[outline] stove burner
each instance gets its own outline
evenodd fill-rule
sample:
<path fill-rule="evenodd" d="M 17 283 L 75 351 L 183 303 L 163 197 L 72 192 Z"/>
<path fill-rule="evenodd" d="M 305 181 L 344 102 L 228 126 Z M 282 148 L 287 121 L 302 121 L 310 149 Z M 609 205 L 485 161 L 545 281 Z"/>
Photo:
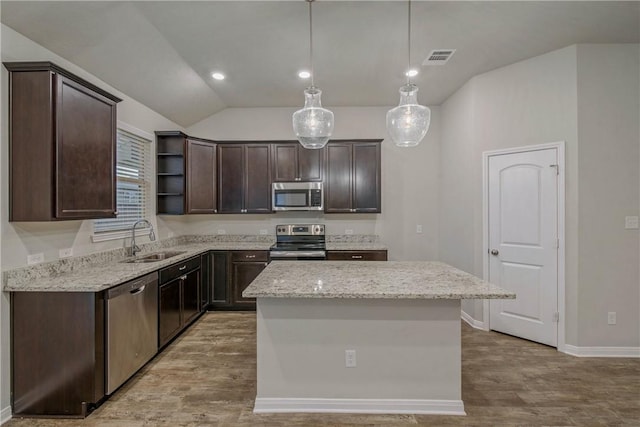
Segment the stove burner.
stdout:
<path fill-rule="evenodd" d="M 294 224 L 290 225 L 280 225 L 276 226 L 276 242 L 271 248 L 270 255 L 272 260 L 276 259 L 297 260 L 322 260 L 326 258 L 325 245 L 324 225 L 318 224 Z"/>

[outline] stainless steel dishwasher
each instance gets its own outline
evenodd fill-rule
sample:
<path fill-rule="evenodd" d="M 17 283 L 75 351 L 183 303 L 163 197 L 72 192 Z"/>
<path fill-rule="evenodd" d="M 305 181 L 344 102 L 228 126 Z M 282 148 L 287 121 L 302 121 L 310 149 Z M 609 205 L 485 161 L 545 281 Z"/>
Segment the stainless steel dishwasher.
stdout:
<path fill-rule="evenodd" d="M 106 345 L 107 349 L 106 372 L 107 378 L 106 393 L 110 395 L 158 352 L 158 273 L 155 272 L 108 290 L 106 299 L 107 311 L 107 318 Z"/>

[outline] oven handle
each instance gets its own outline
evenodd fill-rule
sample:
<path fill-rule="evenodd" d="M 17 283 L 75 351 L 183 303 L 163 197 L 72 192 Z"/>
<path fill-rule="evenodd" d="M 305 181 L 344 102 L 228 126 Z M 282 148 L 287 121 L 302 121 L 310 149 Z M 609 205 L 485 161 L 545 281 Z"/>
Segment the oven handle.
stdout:
<path fill-rule="evenodd" d="M 272 259 L 281 258 L 288 258 L 307 257 L 311 257 L 324 258 L 326 255 L 325 251 L 270 251 L 270 255 Z"/>

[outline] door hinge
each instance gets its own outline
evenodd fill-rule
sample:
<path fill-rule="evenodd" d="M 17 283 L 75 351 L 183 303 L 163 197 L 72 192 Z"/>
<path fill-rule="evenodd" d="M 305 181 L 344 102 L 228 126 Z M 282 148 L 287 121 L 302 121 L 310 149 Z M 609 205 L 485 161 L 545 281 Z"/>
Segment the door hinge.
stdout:
<path fill-rule="evenodd" d="M 560 319 L 560 316 L 559 312 L 555 312 L 553 316 L 553 322 L 558 323 Z"/>
<path fill-rule="evenodd" d="M 553 164 L 548 166 L 551 166 L 549 167 L 555 168 L 556 172 L 556 175 L 559 175 L 559 165 L 557 164 Z"/>

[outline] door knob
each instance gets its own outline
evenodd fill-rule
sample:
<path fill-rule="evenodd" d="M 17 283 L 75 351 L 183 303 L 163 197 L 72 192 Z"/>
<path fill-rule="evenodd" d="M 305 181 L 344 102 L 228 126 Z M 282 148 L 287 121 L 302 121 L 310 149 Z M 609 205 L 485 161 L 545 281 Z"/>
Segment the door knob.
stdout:
<path fill-rule="evenodd" d="M 496 249 L 492 249 L 490 253 L 495 256 L 497 256 L 499 253 L 500 252 Z"/>

